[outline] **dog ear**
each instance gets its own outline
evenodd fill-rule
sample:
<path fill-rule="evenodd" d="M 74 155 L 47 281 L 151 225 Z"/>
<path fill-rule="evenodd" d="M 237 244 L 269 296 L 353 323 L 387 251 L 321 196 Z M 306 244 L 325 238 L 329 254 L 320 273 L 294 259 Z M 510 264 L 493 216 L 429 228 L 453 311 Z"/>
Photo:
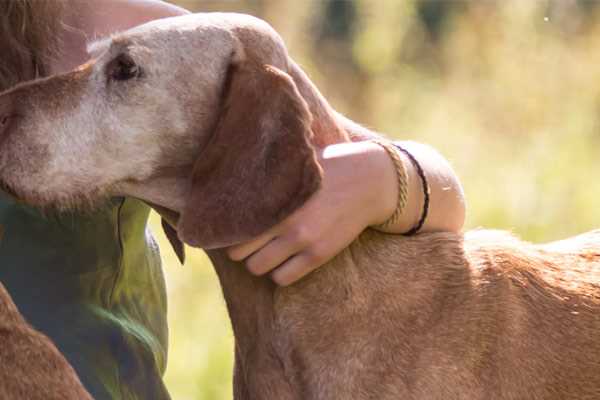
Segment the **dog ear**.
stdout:
<path fill-rule="evenodd" d="M 161 225 L 166 236 L 172 248 L 181 264 L 185 264 L 185 248 L 183 242 L 179 239 L 178 234 L 176 230 L 168 221 L 161 217 Z"/>
<path fill-rule="evenodd" d="M 175 228 L 179 219 L 179 214 L 176 212 L 148 201 L 145 202 L 161 216 L 161 227 L 179 261 L 182 265 L 185 264 L 185 247 L 182 241 L 179 239 L 178 234 Z"/>
<path fill-rule="evenodd" d="M 317 162 L 315 151 L 310 143 L 312 118 L 307 106 L 290 76 L 273 66 L 256 64 L 249 62 L 237 62 L 230 66 L 222 100 L 221 112 L 211 139 L 198 156 L 193 169 L 191 188 L 178 224 L 179 237 L 188 244 L 207 249 L 225 247 L 248 240 L 277 224 L 306 201 L 320 186 L 322 171 Z"/>

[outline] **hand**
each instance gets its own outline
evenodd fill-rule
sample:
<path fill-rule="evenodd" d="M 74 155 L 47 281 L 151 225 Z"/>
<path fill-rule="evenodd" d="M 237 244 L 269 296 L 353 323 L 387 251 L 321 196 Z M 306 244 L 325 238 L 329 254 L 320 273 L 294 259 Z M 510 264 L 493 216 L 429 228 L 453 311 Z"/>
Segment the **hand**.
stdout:
<path fill-rule="evenodd" d="M 311 197 L 309 201 L 279 224 L 249 242 L 234 246 L 228 249 L 228 254 L 233 260 L 240 261 L 244 260 L 249 271 L 256 275 L 270 274 L 272 279 L 279 285 L 288 285 L 295 282 L 331 259 L 348 245 L 368 226 L 381 223 L 392 215 L 396 207 L 397 193 L 395 170 L 392 161 L 380 146 L 371 142 L 357 142 L 332 145 L 319 151 L 319 161 L 324 171 L 324 176 L 321 189 Z"/>

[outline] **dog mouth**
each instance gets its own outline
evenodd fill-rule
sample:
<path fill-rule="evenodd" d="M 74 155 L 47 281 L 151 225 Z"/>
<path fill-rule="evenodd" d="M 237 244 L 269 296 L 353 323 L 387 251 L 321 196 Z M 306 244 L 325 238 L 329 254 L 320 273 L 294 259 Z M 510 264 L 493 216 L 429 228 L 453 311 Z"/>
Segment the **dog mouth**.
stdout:
<path fill-rule="evenodd" d="M 0 177 L 0 198 L 2 198 L 3 197 L 13 201 L 20 201 L 19 196 L 17 192 L 12 186 L 2 179 Z"/>
<path fill-rule="evenodd" d="M 18 122 L 23 119 L 23 116 L 19 114 L 14 113 L 12 114 L 6 115 L 0 118 L 0 149 L 8 138 Z"/>
<path fill-rule="evenodd" d="M 8 182 L 1 174 L 2 170 L 0 166 L 0 200 L 7 200 L 15 203 L 24 204 L 38 204 L 31 197 L 30 199 L 29 193 L 18 188 L 13 184 Z"/>

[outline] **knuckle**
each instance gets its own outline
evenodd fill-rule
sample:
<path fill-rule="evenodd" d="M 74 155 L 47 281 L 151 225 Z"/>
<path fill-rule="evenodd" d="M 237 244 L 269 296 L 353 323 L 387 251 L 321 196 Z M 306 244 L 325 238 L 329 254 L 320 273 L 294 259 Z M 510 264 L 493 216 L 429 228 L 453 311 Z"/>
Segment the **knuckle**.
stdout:
<path fill-rule="evenodd" d="M 226 252 L 228 257 L 233 261 L 242 261 L 244 258 L 243 254 L 239 249 L 233 248 L 229 248 Z"/>
<path fill-rule="evenodd" d="M 307 244 L 311 242 L 312 237 L 312 233 L 310 229 L 306 226 L 304 225 L 300 225 L 295 228 L 292 234 L 292 239 L 297 243 L 303 244 Z"/>
<path fill-rule="evenodd" d="M 286 287 L 284 286 L 288 286 L 294 281 L 284 272 L 279 270 L 275 270 L 271 275 L 271 279 L 279 286 Z"/>
<path fill-rule="evenodd" d="M 250 273 L 256 276 L 258 276 L 263 275 L 266 271 L 264 264 L 261 260 L 254 258 L 250 258 L 246 263 L 246 267 Z"/>
<path fill-rule="evenodd" d="M 315 246 L 307 251 L 307 256 L 308 262 L 313 269 L 325 262 L 327 259 L 327 254 L 326 249 L 321 246 Z"/>

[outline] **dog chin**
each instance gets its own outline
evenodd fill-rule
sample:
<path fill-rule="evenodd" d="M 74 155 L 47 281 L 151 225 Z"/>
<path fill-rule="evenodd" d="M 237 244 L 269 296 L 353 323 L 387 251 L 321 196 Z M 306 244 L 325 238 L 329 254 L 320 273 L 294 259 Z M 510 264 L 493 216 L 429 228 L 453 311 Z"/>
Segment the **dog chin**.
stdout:
<path fill-rule="evenodd" d="M 17 188 L 12 185 L 7 181 L 1 178 L 0 179 L 0 198 L 7 199 L 16 202 L 24 203 L 26 202 L 25 198 L 31 197 L 28 196 L 21 190 Z M 28 204 L 32 204 L 31 202 L 27 202 Z"/>
<path fill-rule="evenodd" d="M 92 190 L 86 193 L 70 193 L 66 191 L 54 193 L 27 190 L 0 179 L 0 198 L 7 198 L 15 202 L 25 204 L 41 210 L 45 212 L 90 212 L 99 208 L 106 204 L 109 197 L 107 193 L 98 189 Z"/>

